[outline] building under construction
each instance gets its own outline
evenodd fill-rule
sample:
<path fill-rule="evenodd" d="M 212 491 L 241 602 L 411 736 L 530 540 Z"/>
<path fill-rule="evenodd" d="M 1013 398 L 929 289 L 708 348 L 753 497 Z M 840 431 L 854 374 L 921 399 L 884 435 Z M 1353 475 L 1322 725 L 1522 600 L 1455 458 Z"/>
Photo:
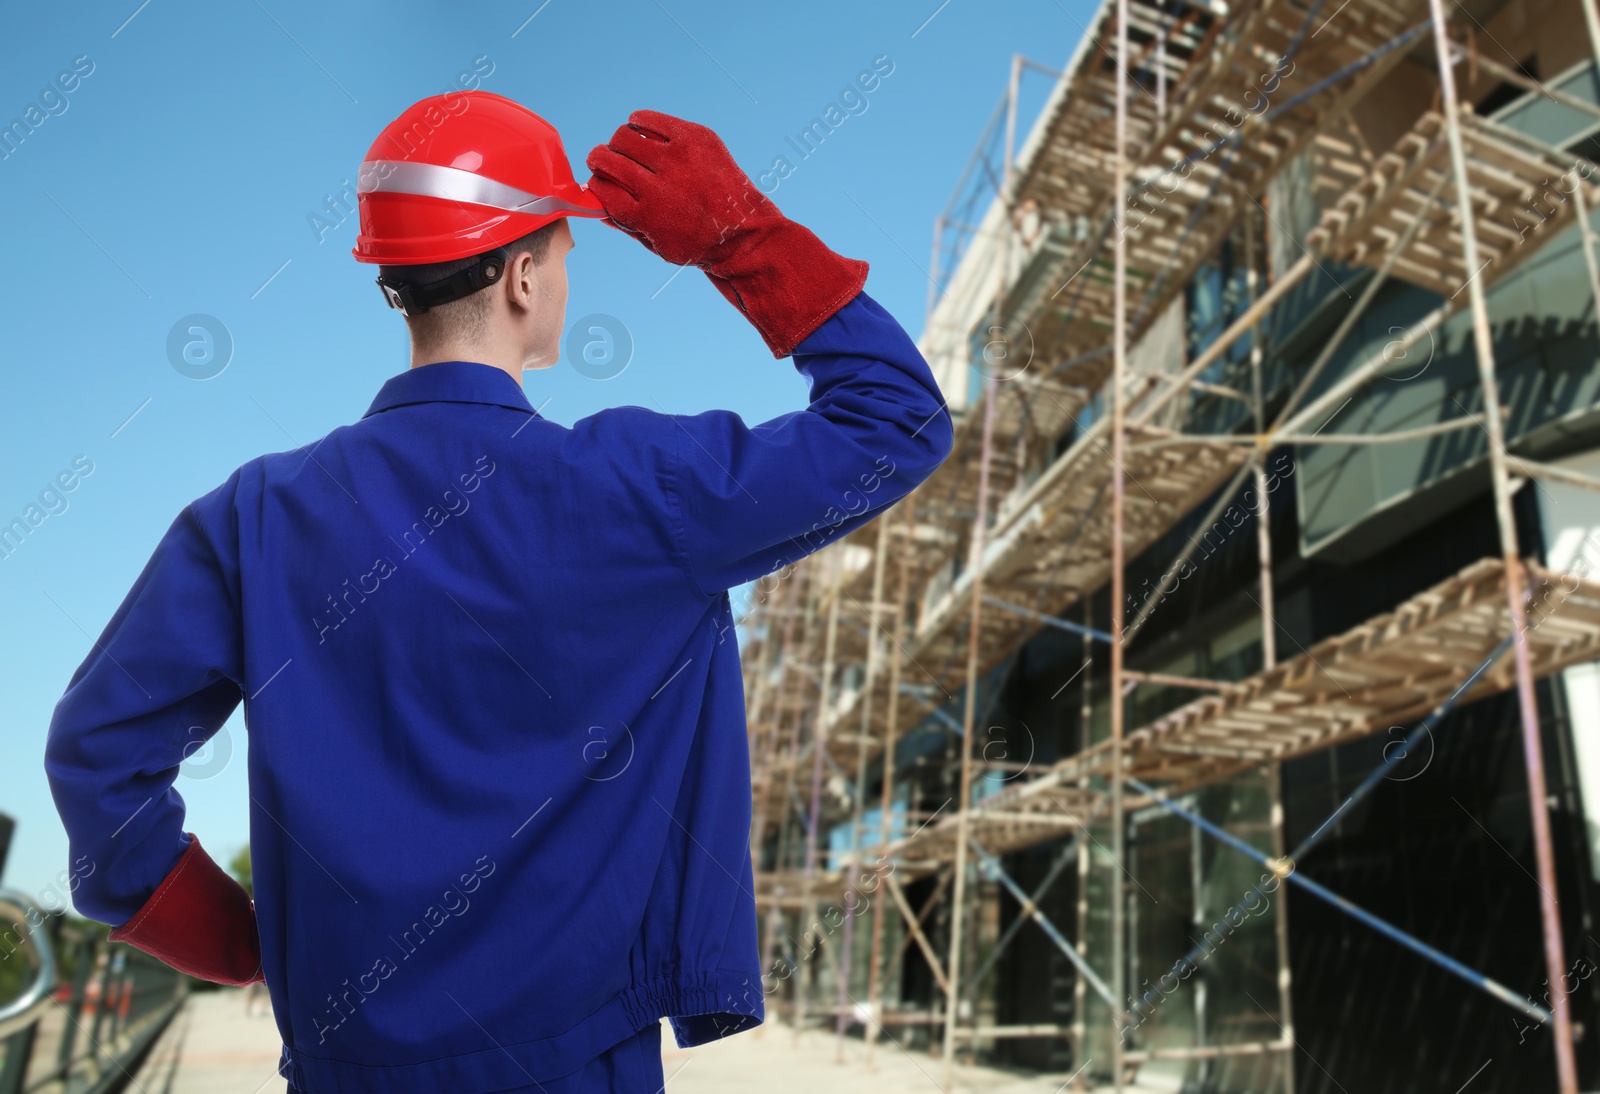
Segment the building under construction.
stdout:
<path fill-rule="evenodd" d="M 1600 20 L 1593 0 L 1106 0 L 1059 73 L 1018 57 L 992 121 L 934 232 L 928 317 L 921 344 L 958 418 L 954 453 L 930 479 L 879 518 L 755 586 L 744 621 L 756 864 L 769 1017 L 867 1040 L 867 1051 L 927 1053 L 931 1075 L 958 1058 L 1047 1072 L 1073 1089 L 1372 1094 L 1600 1090 L 1600 674 L 1600 266 L 1590 212 L 1600 201 Z M 893 468 L 876 468 L 816 526 L 818 537 L 866 505 Z M 1031 133 L 1017 132 L 1022 81 L 1056 81 Z"/>

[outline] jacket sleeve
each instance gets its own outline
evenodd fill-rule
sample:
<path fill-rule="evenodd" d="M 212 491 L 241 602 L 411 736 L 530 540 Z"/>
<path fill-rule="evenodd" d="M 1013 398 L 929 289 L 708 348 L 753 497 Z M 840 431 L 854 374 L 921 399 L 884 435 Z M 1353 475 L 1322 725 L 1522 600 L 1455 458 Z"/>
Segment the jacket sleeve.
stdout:
<path fill-rule="evenodd" d="M 45 746 L 45 767 L 52 795 L 68 834 L 71 859 L 83 867 L 72 899 L 81 915 L 116 926 L 112 939 L 127 941 L 192 974 L 234 982 L 255 973 L 260 961 L 245 969 L 257 944 L 253 913 L 245 890 L 214 865 L 183 827 L 185 806 L 174 784 L 182 760 L 218 731 L 242 698 L 242 640 L 235 555 L 202 525 L 201 506 L 222 496 L 221 488 L 185 508 L 169 527 L 148 562 L 56 705 Z"/>
<path fill-rule="evenodd" d="M 906 332 L 877 302 L 862 291 L 794 349 L 794 364 L 810 385 L 808 408 L 750 427 L 728 410 L 673 416 L 674 479 L 685 565 L 702 592 L 712 595 L 772 572 L 814 552 L 868 522 L 923 481 L 949 455 L 954 437 L 950 414 L 930 368 Z"/>

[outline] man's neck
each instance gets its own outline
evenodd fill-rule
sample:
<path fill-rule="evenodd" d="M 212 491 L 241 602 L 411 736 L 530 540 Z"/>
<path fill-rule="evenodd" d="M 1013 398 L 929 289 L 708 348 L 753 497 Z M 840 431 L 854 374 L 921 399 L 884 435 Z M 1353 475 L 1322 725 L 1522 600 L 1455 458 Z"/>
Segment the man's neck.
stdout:
<path fill-rule="evenodd" d="M 415 369 L 433 363 L 448 361 L 461 361 L 479 363 L 499 369 L 507 374 L 521 386 L 522 380 L 522 370 L 520 362 L 513 364 L 507 361 L 495 359 L 499 356 L 480 347 L 461 346 L 453 348 L 448 347 L 438 350 L 432 350 L 422 353 L 413 350 L 410 368 Z"/>

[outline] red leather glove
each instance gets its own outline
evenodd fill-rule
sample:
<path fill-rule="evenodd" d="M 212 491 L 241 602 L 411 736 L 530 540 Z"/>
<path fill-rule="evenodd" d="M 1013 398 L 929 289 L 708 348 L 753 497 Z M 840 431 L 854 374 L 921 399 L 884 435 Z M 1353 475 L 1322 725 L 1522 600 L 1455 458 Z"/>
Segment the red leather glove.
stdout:
<path fill-rule="evenodd" d="M 721 140 L 709 128 L 655 111 L 634 111 L 607 144 L 594 147 L 585 161 L 594 177 L 588 185 L 604 206 L 611 221 L 669 263 L 701 267 L 721 293 L 747 316 L 774 354 L 781 359 L 861 291 L 869 268 L 867 262 L 840 257 L 805 227 L 784 217 L 738 166 Z"/>
<path fill-rule="evenodd" d="M 169 874 L 130 921 L 110 931 L 110 941 L 128 943 L 152 955 L 177 970 L 206 980 L 235 986 L 264 980 L 253 902 L 240 884 L 225 872 L 206 853 L 193 833 L 189 833 L 191 842 Z"/>

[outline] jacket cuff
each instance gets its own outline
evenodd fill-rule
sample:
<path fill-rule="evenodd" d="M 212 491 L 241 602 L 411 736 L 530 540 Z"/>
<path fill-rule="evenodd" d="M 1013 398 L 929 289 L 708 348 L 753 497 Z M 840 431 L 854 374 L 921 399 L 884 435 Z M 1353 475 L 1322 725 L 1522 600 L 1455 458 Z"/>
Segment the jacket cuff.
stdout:
<path fill-rule="evenodd" d="M 110 941 L 128 943 L 184 973 L 213 982 L 235 985 L 264 981 L 254 904 L 242 886 L 212 860 L 192 832 L 190 843 L 168 875 L 131 919 L 110 931 Z"/>

